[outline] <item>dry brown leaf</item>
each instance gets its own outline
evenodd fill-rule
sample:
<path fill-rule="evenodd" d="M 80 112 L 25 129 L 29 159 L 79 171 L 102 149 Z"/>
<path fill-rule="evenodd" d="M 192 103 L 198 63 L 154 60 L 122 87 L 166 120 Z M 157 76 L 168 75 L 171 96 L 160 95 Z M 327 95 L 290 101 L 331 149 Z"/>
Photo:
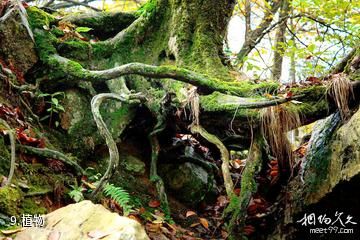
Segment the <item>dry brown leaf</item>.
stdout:
<path fill-rule="evenodd" d="M 194 223 L 189 226 L 191 227 L 195 227 L 201 224 L 199 223 Z"/>
<path fill-rule="evenodd" d="M 203 218 L 199 218 L 199 220 L 202 226 L 207 229 L 209 228 L 209 224 L 207 220 L 208 219 Z"/>
<path fill-rule="evenodd" d="M 19 229 L 4 230 L 0 230 L 1 233 L 5 235 L 10 235 L 16 233 L 17 233 L 23 230 L 22 228 L 17 228 Z"/>
<path fill-rule="evenodd" d="M 160 206 L 161 204 L 159 200 L 151 200 L 148 204 L 149 207 L 156 208 Z"/>
<path fill-rule="evenodd" d="M 186 217 L 191 217 L 189 216 L 197 215 L 194 211 L 187 211 L 186 213 Z"/>

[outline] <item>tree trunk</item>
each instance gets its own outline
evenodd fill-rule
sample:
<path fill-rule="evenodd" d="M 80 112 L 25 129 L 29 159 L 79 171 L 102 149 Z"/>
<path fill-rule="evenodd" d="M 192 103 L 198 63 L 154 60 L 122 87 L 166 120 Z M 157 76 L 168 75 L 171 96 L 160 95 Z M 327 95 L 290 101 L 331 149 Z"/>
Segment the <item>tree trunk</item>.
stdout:
<path fill-rule="evenodd" d="M 281 24 L 279 24 L 276 34 L 275 41 L 275 47 L 273 60 L 272 75 L 272 79 L 275 80 L 279 81 L 282 73 L 283 56 L 286 49 L 285 44 L 286 44 L 285 39 L 286 26 L 287 22 L 285 19 Z M 290 7 L 290 3 L 289 0 L 284 0 L 280 8 L 279 19 L 284 19 L 288 16 Z"/>

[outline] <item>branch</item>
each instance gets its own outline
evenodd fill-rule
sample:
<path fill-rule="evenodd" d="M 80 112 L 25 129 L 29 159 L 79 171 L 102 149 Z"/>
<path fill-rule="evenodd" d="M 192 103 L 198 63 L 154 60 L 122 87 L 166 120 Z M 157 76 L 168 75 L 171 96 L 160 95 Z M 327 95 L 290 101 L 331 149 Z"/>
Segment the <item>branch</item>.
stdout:
<path fill-rule="evenodd" d="M 101 11 L 101 10 L 86 3 L 82 2 L 78 2 L 74 0 L 63 0 L 61 1 L 67 2 L 73 4 L 73 6 L 76 6 L 77 5 L 86 7 L 98 12 Z"/>
<path fill-rule="evenodd" d="M 266 35 L 265 30 L 268 28 L 272 21 L 274 16 L 280 7 L 282 3 L 283 0 L 277 0 L 279 1 L 274 1 L 274 2 L 271 7 L 270 10 L 266 9 L 264 11 L 264 16 L 261 20 L 260 25 L 256 26 L 255 30 L 249 32 L 248 37 L 244 43 L 240 51 L 237 56 L 238 61 L 242 63 L 243 60 L 251 51 L 256 45 L 258 41 L 261 41 L 262 37 Z"/>

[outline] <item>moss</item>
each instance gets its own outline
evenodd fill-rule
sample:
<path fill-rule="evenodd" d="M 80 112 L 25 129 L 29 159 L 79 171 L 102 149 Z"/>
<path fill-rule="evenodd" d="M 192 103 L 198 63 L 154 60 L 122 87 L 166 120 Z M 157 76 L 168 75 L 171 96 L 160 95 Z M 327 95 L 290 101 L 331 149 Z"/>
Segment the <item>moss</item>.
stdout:
<path fill-rule="evenodd" d="M 6 145 L 5 145 L 3 136 L 0 136 L 0 176 L 2 175 L 6 176 L 9 172 L 10 166 L 10 154 L 8 150 Z"/>
<path fill-rule="evenodd" d="M 73 39 L 73 40 L 63 42 L 59 44 L 58 43 L 57 49 L 60 55 L 64 56 L 71 59 L 75 59 L 82 62 L 87 61 L 91 58 L 92 50 L 90 43 L 77 39 Z"/>
<path fill-rule="evenodd" d="M 48 210 L 39 204 L 37 204 L 35 200 L 30 198 L 26 198 L 22 201 L 21 206 L 21 214 L 29 214 L 33 215 L 38 214 L 46 214 Z"/>
<path fill-rule="evenodd" d="M 10 187 L 2 187 L 4 188 L 0 188 L 0 212 L 11 216 L 17 216 L 19 213 L 19 207 L 21 202 L 23 198 L 21 191 L 16 188 Z"/>
<path fill-rule="evenodd" d="M 46 62 L 50 56 L 57 53 L 56 49 L 53 44 L 57 43 L 57 41 L 56 37 L 50 33 L 42 30 L 36 30 L 38 31 L 34 31 L 34 36 L 36 45 L 36 49 L 38 53 L 38 55 L 41 61 Z"/>
<path fill-rule="evenodd" d="M 340 122 L 340 118 L 339 114 L 334 114 L 327 118 L 318 128 L 319 128 L 317 132 L 314 132 L 315 136 L 312 143 L 311 147 L 308 151 L 307 156 L 307 164 L 305 170 L 307 173 L 305 177 L 305 181 L 307 182 L 307 191 L 312 193 L 316 192 L 323 183 L 327 178 L 329 170 L 330 162 L 332 158 L 330 156 L 332 151 L 329 143 L 331 140 L 332 136 Z"/>
<path fill-rule="evenodd" d="M 32 29 L 38 28 L 39 29 L 44 29 L 44 26 L 48 28 L 49 28 L 50 24 L 56 21 L 55 17 L 36 7 L 34 7 L 32 6 L 27 8 L 27 12 L 30 26 Z"/>
<path fill-rule="evenodd" d="M 204 112 L 214 112 L 220 113 L 229 114 L 230 117 L 233 117 L 236 111 L 236 117 L 239 118 L 255 118 L 259 117 L 259 111 L 255 109 L 242 109 L 238 108 L 238 104 L 234 103 L 225 103 L 229 101 L 228 97 L 230 96 L 222 94 L 218 92 L 217 92 L 212 93 L 212 94 L 204 96 L 200 96 L 200 100 L 201 106 Z"/>

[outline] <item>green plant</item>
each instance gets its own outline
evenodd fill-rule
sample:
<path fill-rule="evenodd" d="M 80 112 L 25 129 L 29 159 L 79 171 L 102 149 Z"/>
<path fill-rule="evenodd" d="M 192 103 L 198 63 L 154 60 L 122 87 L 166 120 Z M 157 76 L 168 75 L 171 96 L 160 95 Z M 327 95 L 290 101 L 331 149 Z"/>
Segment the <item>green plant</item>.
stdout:
<path fill-rule="evenodd" d="M 80 186 L 75 185 L 71 185 L 71 188 L 74 189 L 67 194 L 76 202 L 79 202 L 85 199 L 84 198 L 82 191 L 83 193 L 84 188 Z"/>
<path fill-rule="evenodd" d="M 117 187 L 112 184 L 107 184 L 104 188 L 104 190 L 103 191 L 106 196 L 108 196 L 121 206 L 123 209 L 124 215 L 126 216 L 132 211 L 133 207 L 130 203 L 130 196 L 128 192 L 122 188 L 121 187 Z"/>
<path fill-rule="evenodd" d="M 63 92 L 56 92 L 52 94 L 45 93 L 37 95 L 39 96 L 37 97 L 49 98 L 49 101 L 46 101 L 46 103 L 50 104 L 50 107 L 46 110 L 49 114 L 40 119 L 40 122 L 49 118 L 49 126 L 51 125 L 53 117 L 53 114 L 56 113 L 58 114 L 65 111 L 64 107 L 61 105 L 59 96 L 60 97 L 64 98 L 65 97 L 65 93 Z M 55 126 L 58 127 L 59 123 L 58 121 L 55 121 Z"/>

